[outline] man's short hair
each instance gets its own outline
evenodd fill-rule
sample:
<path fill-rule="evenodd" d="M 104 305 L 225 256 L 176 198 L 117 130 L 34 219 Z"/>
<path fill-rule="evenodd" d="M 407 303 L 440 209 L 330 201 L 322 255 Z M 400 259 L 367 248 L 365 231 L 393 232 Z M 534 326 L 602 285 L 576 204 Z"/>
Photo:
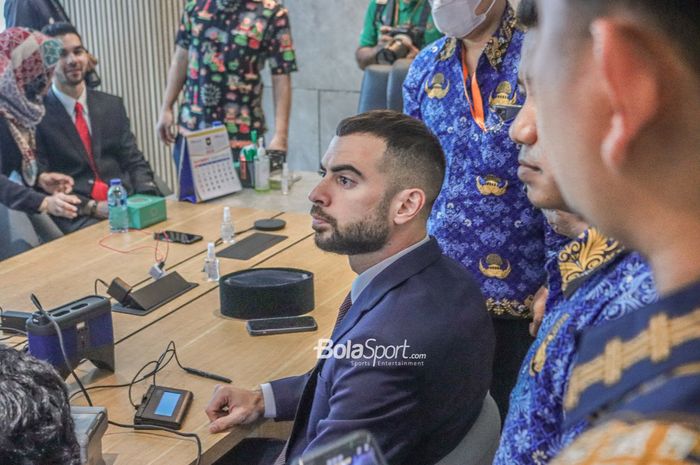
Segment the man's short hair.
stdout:
<path fill-rule="evenodd" d="M 45 26 L 42 29 L 42 33 L 50 37 L 57 37 L 69 34 L 73 34 L 77 35 L 82 43 L 82 38 L 75 27 L 71 23 L 65 22 L 56 22 Z"/>
<path fill-rule="evenodd" d="M 442 148 L 438 139 L 422 122 L 399 112 L 387 110 L 374 110 L 341 120 L 336 130 L 336 136 L 340 137 L 355 134 L 369 134 L 384 140 L 386 147 L 381 165 L 383 172 L 388 174 L 390 185 L 389 195 L 393 195 L 401 190 L 411 188 L 421 188 L 426 194 L 426 208 L 429 212 L 440 191 L 444 179 L 446 162 Z"/>
<path fill-rule="evenodd" d="M 692 65 L 698 75 L 700 75 L 700 1 L 696 0 L 567 0 L 570 4 L 578 9 L 576 17 L 581 18 L 579 32 L 588 32 L 590 22 L 597 17 L 612 14 L 618 11 L 634 14 L 651 24 L 676 45 L 683 54 L 685 59 Z"/>
<path fill-rule="evenodd" d="M 31 356 L 0 344 L 0 463 L 20 465 L 76 465 L 80 463 L 80 453 L 71 416 L 67 389 L 63 380 L 50 365 Z"/>

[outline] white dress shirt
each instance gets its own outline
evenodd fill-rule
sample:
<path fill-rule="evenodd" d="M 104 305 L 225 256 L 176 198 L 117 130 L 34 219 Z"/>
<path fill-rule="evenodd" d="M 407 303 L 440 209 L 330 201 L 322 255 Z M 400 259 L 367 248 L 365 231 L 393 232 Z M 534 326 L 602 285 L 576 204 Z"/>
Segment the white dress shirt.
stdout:
<path fill-rule="evenodd" d="M 60 91 L 54 83 L 52 89 L 55 95 L 65 108 L 75 125 L 76 118 L 75 107 L 76 102 L 80 102 L 83 108 L 83 115 L 86 121 L 90 133 L 92 133 L 91 124 L 87 102 L 87 92 L 84 90 L 77 100 L 70 96 Z"/>

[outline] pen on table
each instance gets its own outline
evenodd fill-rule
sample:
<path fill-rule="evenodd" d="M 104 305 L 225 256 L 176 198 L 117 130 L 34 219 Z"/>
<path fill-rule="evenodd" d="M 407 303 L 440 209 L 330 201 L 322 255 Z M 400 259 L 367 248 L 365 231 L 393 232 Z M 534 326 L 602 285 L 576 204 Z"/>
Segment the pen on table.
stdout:
<path fill-rule="evenodd" d="M 232 383 L 232 380 L 226 377 L 219 375 L 200 370 L 195 368 L 183 367 L 184 370 L 189 373 L 195 375 L 214 380 L 219 381 L 226 383 Z"/>

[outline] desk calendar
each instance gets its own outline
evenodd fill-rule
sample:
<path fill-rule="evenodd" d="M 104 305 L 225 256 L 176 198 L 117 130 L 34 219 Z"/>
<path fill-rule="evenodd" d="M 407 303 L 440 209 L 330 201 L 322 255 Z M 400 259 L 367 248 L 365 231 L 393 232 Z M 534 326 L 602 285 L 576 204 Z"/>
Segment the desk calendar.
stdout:
<path fill-rule="evenodd" d="M 227 132 L 225 127 L 219 126 L 189 133 L 184 136 L 184 140 L 181 146 L 179 171 L 180 177 L 180 199 L 199 202 L 241 191 L 242 187 L 234 166 Z"/>

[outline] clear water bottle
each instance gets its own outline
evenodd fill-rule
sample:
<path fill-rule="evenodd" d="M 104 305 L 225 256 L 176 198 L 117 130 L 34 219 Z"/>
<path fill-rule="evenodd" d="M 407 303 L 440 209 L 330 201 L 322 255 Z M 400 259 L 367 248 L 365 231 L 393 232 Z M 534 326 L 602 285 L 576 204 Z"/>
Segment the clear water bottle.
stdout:
<path fill-rule="evenodd" d="M 222 241 L 227 244 L 231 244 L 235 243 L 235 232 L 234 227 L 231 216 L 230 207 L 226 206 L 223 210 L 223 216 L 221 225 L 220 229 L 221 237 Z"/>
<path fill-rule="evenodd" d="M 110 186 L 107 197 L 108 203 L 108 217 L 110 232 L 116 232 L 120 233 L 129 231 L 129 223 L 127 205 L 127 194 L 126 190 L 123 186 L 120 179 L 112 179 L 110 182 Z"/>
<path fill-rule="evenodd" d="M 262 137 L 258 139 L 258 145 L 255 158 L 255 183 L 254 187 L 256 191 L 269 191 L 270 161 L 269 157 L 264 146 L 264 140 Z"/>

